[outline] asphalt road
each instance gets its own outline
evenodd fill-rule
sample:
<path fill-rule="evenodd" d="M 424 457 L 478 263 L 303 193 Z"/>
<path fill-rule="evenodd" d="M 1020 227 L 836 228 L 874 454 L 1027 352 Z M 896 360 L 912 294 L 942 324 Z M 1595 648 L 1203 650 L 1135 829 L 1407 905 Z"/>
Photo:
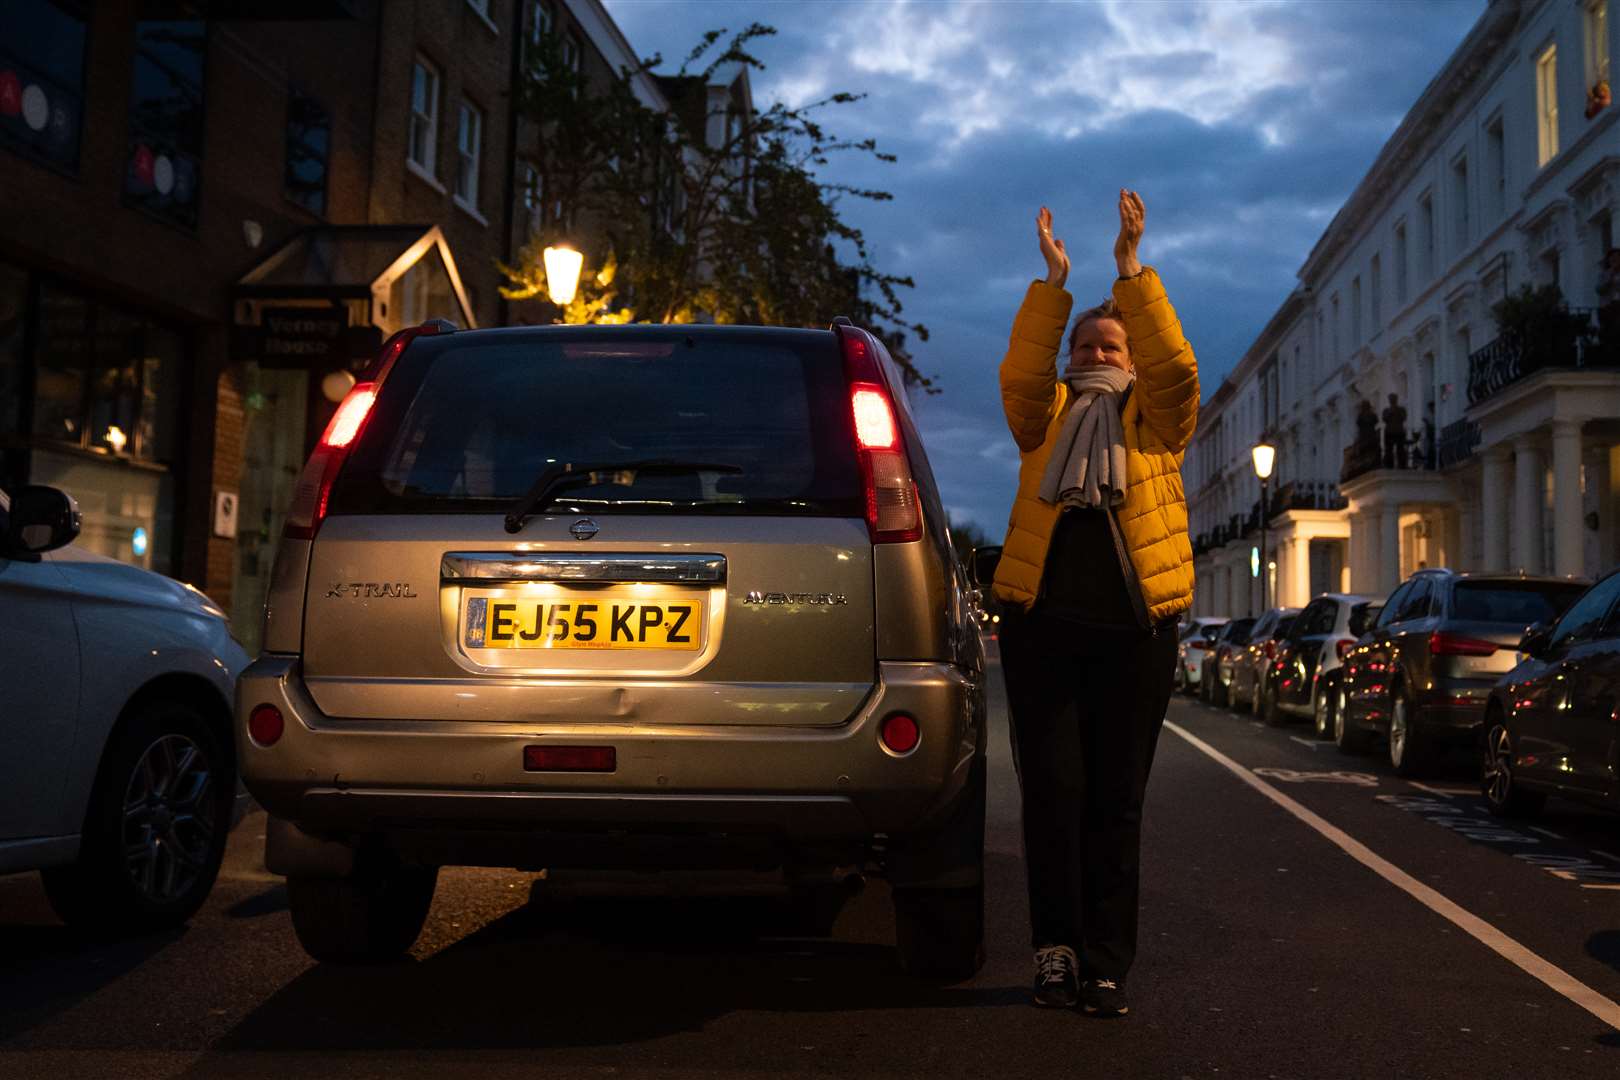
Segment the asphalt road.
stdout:
<path fill-rule="evenodd" d="M 1299 726 L 1275 730 L 1178 698 L 1169 721 L 1233 763 L 1230 768 L 1169 727 L 1160 744 L 1145 821 L 1142 956 L 1130 982 L 1134 1014 L 1113 1023 L 1028 1006 L 1030 967 L 1016 796 L 997 679 L 992 747 L 987 966 L 971 983 L 940 988 L 915 983 L 895 971 L 886 888 L 875 882 L 845 908 L 830 939 L 788 938 L 783 908 L 770 896 L 741 895 L 757 883 L 684 880 L 665 887 L 482 870 L 446 870 L 413 961 L 380 969 L 328 969 L 310 963 L 294 941 L 281 884 L 261 869 L 263 815 L 249 816 L 234 835 L 223 876 L 206 908 L 183 932 L 111 946 L 82 943 L 53 920 L 34 874 L 0 878 L 0 1078 L 569 1076 L 826 1075 L 1193 1077 L 1614 1077 L 1620 1074 L 1620 1003 L 1620 822 L 1555 802 L 1535 827 L 1491 822 L 1469 789 L 1467 759 L 1420 786 L 1395 778 L 1379 757 L 1346 758 Z"/>

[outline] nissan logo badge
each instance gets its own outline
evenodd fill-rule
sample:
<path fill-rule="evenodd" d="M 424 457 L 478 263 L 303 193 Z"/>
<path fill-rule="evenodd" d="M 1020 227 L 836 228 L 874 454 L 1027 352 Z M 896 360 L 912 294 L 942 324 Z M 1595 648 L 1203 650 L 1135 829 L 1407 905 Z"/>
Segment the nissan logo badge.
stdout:
<path fill-rule="evenodd" d="M 588 518 L 582 518 L 571 525 L 569 530 L 571 535 L 578 540 L 587 540 L 595 536 L 599 530 L 598 524 Z"/>

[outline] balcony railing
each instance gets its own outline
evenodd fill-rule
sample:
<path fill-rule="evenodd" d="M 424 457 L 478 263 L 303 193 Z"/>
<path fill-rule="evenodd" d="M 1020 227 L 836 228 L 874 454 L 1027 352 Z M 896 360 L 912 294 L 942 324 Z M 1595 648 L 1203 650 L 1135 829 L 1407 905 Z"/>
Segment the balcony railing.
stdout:
<path fill-rule="evenodd" d="M 1445 470 L 1470 458 L 1481 443 L 1481 432 L 1478 424 L 1465 418 L 1447 425 L 1441 431 L 1437 447 L 1438 467 Z"/>
<path fill-rule="evenodd" d="M 1469 404 L 1476 404 L 1525 378 L 1544 370 L 1563 369 L 1620 369 L 1620 345 L 1613 341 L 1604 341 L 1596 329 L 1595 308 L 1568 308 L 1568 313 L 1584 318 L 1591 331 L 1572 340 L 1552 341 L 1527 339 L 1514 335 L 1500 335 L 1469 356 L 1468 395 Z"/>

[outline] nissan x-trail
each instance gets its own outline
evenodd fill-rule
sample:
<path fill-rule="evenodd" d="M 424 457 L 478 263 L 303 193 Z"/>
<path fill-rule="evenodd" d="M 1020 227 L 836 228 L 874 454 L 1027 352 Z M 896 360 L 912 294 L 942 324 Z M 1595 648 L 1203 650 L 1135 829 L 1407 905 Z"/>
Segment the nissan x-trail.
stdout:
<path fill-rule="evenodd" d="M 825 331 L 722 327 L 556 327 L 469 331 L 431 325 L 397 333 L 338 409 L 307 464 L 288 515 L 268 594 L 263 653 L 238 682 L 238 730 L 243 781 L 268 812 L 267 867 L 286 876 L 295 932 L 310 955 L 331 962 L 381 961 L 405 952 L 421 930 L 440 866 L 778 871 L 790 894 L 810 896 L 858 873 L 882 873 L 891 881 L 901 961 L 928 976 L 965 977 L 981 963 L 985 731 L 982 662 L 970 586 L 949 542 L 943 509 L 892 360 L 874 336 L 841 320 Z"/>

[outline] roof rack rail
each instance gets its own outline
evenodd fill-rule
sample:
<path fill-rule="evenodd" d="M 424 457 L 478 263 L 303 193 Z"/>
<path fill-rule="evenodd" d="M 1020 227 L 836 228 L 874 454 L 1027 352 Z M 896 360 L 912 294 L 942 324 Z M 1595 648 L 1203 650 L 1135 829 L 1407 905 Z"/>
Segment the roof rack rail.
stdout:
<path fill-rule="evenodd" d="M 440 334 L 457 332 L 460 328 L 454 322 L 441 318 L 433 318 L 426 320 L 420 324 L 424 328 L 429 327 L 433 327 L 435 332 Z"/>
<path fill-rule="evenodd" d="M 847 316 L 839 315 L 832 319 L 833 326 L 854 326 L 853 321 Z"/>

